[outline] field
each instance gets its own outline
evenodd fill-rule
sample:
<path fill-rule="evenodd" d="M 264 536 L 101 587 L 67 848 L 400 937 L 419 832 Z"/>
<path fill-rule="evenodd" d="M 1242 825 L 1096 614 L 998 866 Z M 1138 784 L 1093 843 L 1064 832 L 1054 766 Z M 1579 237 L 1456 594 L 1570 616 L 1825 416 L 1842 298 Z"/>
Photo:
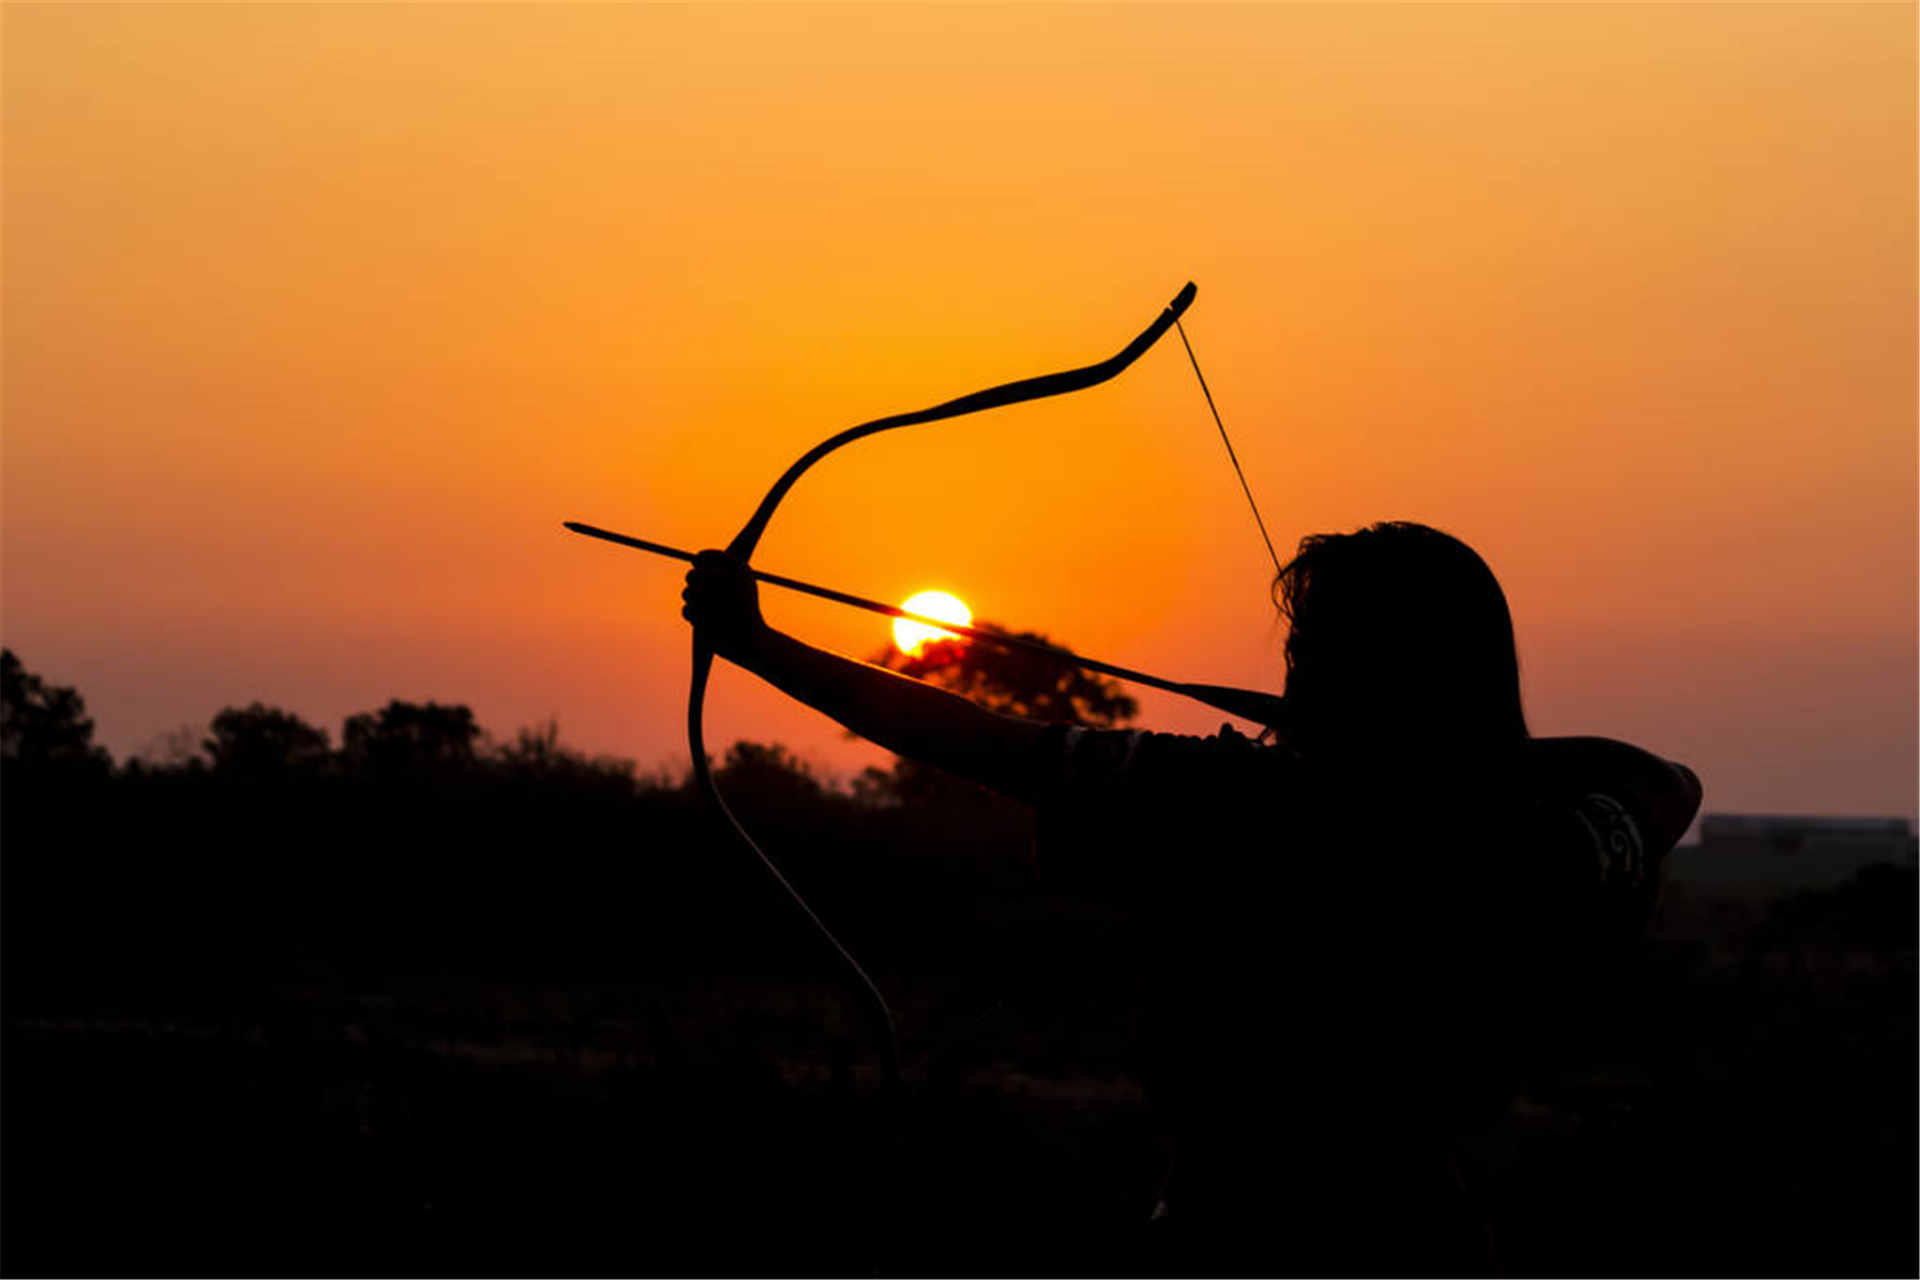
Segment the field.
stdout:
<path fill-rule="evenodd" d="M 891 854 L 909 817 L 788 778 L 751 753 L 733 760 L 753 821 L 876 972 L 898 1011 L 909 1077 L 899 1099 L 882 1099 L 874 1043 L 844 980 L 683 788 L 583 775 L 373 783 L 323 776 L 266 783 L 134 772 L 8 788 L 4 1055 L 7 1271 L 12 1274 L 1161 1274 L 1183 1270 L 1178 1227 L 1145 1223 L 1169 1152 L 1130 1061 L 1124 930 L 1096 905 L 1041 893 L 1024 874 L 992 807 L 917 836 L 913 860 Z M 1651 934 L 1558 1071 L 1536 1076 L 1459 1160 L 1509 1274 L 1912 1274 L 1915 1270 L 1915 875 L 1888 866 L 1833 890 L 1755 904 L 1669 887 Z M 1285 1238 L 1248 1269 L 1287 1273 Z"/>

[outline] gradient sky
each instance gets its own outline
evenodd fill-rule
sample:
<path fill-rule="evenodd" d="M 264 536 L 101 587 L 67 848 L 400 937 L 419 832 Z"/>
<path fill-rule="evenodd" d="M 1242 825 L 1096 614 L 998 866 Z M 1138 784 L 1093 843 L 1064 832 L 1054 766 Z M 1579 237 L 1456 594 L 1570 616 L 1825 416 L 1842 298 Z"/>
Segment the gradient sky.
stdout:
<path fill-rule="evenodd" d="M 1535 731 L 1618 735 L 1694 765 L 1715 811 L 1916 813 L 1916 7 L 1910 4 L 932 5 L 12 5 L 4 6 L 4 438 L 0 453 L 0 638 L 42 675 L 79 686 L 118 757 L 256 698 L 328 726 L 393 697 L 466 701 L 499 733 L 554 714 L 570 742 L 656 766 L 681 758 L 687 635 L 675 565 L 563 534 L 570 517 L 689 547 L 724 543 L 791 459 L 842 425 L 1109 355 L 1194 278 L 1188 329 L 1277 541 L 1393 517 L 1439 524 L 1480 549 L 1509 590 Z M 802 481 L 761 544 L 763 567 L 890 600 L 942 587 L 986 617 L 1171 677 L 1274 688 L 1280 678 L 1266 557 L 1176 341 L 1099 390 L 856 444 Z M 811 713 L 724 671 L 709 704 L 709 741 L 781 740 L 835 771 L 875 758 Z M 885 620 L 782 597 L 773 620 L 820 644 L 859 654 L 887 643 Z M 1208 732 L 1218 714 L 1150 696 L 1153 724 Z"/>

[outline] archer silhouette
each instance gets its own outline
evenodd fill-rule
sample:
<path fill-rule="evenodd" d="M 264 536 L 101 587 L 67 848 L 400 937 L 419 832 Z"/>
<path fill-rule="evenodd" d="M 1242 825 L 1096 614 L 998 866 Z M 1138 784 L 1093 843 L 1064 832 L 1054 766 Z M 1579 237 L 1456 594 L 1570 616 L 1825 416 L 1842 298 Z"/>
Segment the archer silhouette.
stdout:
<path fill-rule="evenodd" d="M 1513 628 L 1503 590 L 1480 556 L 1451 536 L 1415 523 L 1380 523 L 1353 533 L 1307 537 L 1273 583 L 1288 629 L 1280 724 L 1258 741 L 1226 728 L 1209 738 L 1053 724 L 987 710 L 949 692 L 812 648 L 765 625 L 745 565 L 721 551 L 701 553 L 687 579 L 684 614 L 714 651 L 889 750 L 980 783 L 1035 809 L 1041 874 L 1132 906 L 1140 980 L 1139 1045 L 1148 1093 L 1175 1135 L 1178 1153 L 1157 1211 L 1168 1271 L 1429 1274 L 1484 1271 L 1494 1264 L 1487 1227 L 1468 1202 L 1454 1155 L 1460 1141 L 1498 1116 L 1518 1082 L 1651 911 L 1659 863 L 1690 823 L 1702 795 L 1693 773 L 1626 744 L 1597 738 L 1531 738 L 1522 712 Z"/>

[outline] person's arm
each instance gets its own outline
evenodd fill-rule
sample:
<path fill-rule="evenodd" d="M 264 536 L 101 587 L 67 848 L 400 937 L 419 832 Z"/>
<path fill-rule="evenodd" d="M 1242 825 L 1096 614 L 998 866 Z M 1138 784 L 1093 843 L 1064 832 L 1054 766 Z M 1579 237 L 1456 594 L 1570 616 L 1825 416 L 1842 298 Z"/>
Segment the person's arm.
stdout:
<path fill-rule="evenodd" d="M 955 694 L 896 673 L 817 649 L 771 628 L 760 615 L 756 584 L 738 560 L 721 551 L 701 552 L 688 575 L 683 613 L 715 652 L 881 747 L 1019 799 L 1027 792 L 1046 724 L 987 710 Z"/>

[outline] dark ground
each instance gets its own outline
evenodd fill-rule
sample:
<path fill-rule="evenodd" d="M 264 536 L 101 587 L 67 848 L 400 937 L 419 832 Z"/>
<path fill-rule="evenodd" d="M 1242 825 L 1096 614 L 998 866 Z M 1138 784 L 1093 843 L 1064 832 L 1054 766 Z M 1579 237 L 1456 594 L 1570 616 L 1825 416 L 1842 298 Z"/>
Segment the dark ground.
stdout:
<path fill-rule="evenodd" d="M 959 1033 L 999 994 L 1016 996 L 910 1082 L 896 1114 L 876 1106 L 874 1051 L 841 982 L 737 853 L 718 845 L 697 797 L 579 778 L 233 781 L 205 775 L 43 782 L 11 772 L 5 788 L 4 1263 L 7 1274 L 1160 1274 L 1182 1269 L 1142 1228 L 1166 1154 L 1129 1069 L 1127 1007 L 1091 907 L 1038 895 L 1011 864 L 966 860 L 986 830 L 906 833 L 903 815 L 764 786 L 749 818 L 878 972 L 898 1008 L 909 1064 Z M 1753 907 L 1670 889 L 1651 936 L 1570 1068 L 1532 1083 L 1462 1162 L 1511 1274 L 1912 1275 L 1916 1273 L 1916 886 L 1912 871 L 1885 868 L 1837 890 Z M 1255 1269 L 1287 1273 L 1284 1239 Z"/>

